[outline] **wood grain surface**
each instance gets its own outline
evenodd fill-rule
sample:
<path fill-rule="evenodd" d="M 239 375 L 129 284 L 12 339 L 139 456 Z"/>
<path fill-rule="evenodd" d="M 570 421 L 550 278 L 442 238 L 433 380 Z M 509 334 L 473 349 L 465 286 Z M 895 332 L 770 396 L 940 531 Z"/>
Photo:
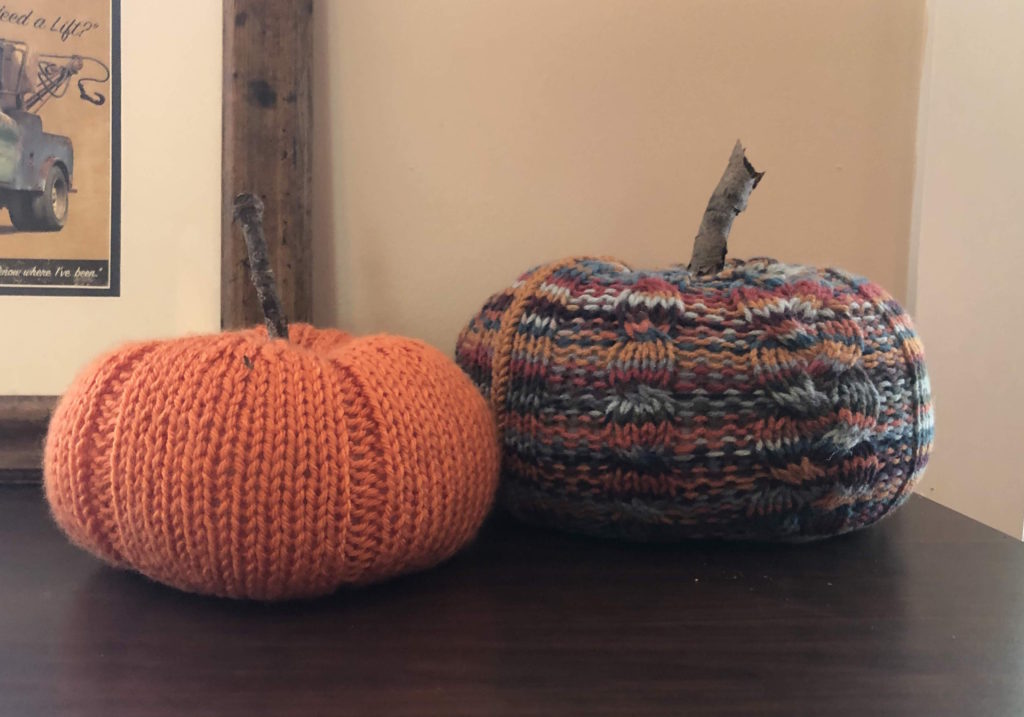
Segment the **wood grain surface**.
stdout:
<path fill-rule="evenodd" d="M 38 483 L 40 479 L 39 471 L 42 463 L 42 447 L 50 416 L 57 401 L 56 396 L 0 396 L 0 486 L 12 483 Z"/>
<path fill-rule="evenodd" d="M 1024 715 L 1024 545 L 919 497 L 882 524 L 856 534 L 814 544 L 785 546 L 702 543 L 647 547 L 597 541 L 524 527 L 500 517 L 492 520 L 469 549 L 436 570 L 311 602 L 268 605 L 204 598 L 176 592 L 134 574 L 107 568 L 69 544 L 52 525 L 37 487 L 0 489 L 0 715 L 158 716 L 169 715 L 831 715 Z"/>
<path fill-rule="evenodd" d="M 256 193 L 265 203 L 264 223 L 273 268 L 288 319 L 295 321 L 310 321 L 312 314 L 311 212 L 312 188 L 312 0 L 224 0 L 224 31 L 222 237 L 222 326 L 227 329 L 263 323 L 263 314 L 247 272 L 245 247 L 239 228 L 231 225 L 234 196 L 242 192 Z"/>

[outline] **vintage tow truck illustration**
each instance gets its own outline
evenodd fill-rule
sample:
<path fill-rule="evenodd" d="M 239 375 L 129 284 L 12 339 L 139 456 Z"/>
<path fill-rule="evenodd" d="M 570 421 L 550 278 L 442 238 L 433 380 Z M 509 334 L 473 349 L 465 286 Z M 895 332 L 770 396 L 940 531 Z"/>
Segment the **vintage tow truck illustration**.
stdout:
<path fill-rule="evenodd" d="M 50 99 L 63 97 L 73 77 L 80 74 L 86 66 L 98 68 L 99 76 L 78 78 L 77 85 L 81 99 L 96 105 L 102 105 L 106 99 L 103 94 L 87 89 L 87 83 L 104 84 L 110 77 L 109 67 L 95 58 L 72 55 L 32 54 L 25 42 L 0 39 L 0 207 L 6 207 L 15 228 L 20 231 L 58 231 L 65 225 L 69 212 L 69 196 L 73 191 L 74 151 L 70 137 L 44 132 L 38 110 Z"/>

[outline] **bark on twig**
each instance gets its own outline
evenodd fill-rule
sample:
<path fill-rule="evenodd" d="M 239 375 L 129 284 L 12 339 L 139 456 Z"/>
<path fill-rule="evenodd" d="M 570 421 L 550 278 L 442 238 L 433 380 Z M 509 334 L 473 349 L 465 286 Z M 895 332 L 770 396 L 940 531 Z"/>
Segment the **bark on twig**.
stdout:
<path fill-rule="evenodd" d="M 268 334 L 271 338 L 279 338 L 288 339 L 288 324 L 277 289 L 273 271 L 270 264 L 266 239 L 264 234 L 262 220 L 264 205 L 261 199 L 252 193 L 243 193 L 235 196 L 233 216 L 241 224 L 249 259 L 249 273 L 257 294 L 266 322 Z"/>
<path fill-rule="evenodd" d="M 701 275 L 717 273 L 724 267 L 727 249 L 727 240 L 735 217 L 746 208 L 749 195 L 763 177 L 764 172 L 757 172 L 747 159 L 741 142 L 737 140 L 724 173 L 710 199 L 694 242 L 693 252 L 689 266 L 690 272 Z"/>

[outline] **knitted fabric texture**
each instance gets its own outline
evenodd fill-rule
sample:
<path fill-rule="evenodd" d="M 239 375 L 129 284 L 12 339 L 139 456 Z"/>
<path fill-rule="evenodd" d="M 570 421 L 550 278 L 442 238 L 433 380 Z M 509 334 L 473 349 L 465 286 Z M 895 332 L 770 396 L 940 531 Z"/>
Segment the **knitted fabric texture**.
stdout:
<path fill-rule="evenodd" d="M 562 261 L 526 272 L 514 285 L 490 298 L 459 336 L 456 359 L 490 401 L 497 415 L 504 462 L 498 501 L 521 519 L 588 534 L 652 540 L 698 537 L 799 540 L 829 536 L 870 525 L 903 502 L 922 473 L 931 449 L 933 428 L 930 392 L 921 348 L 908 316 L 880 286 L 840 271 L 788 265 L 766 259 L 731 261 L 716 276 L 694 277 L 683 266 L 662 271 L 635 271 L 617 261 L 585 258 Z"/>
<path fill-rule="evenodd" d="M 366 583 L 433 566 L 472 539 L 491 506 L 498 476 L 499 453 L 491 411 L 470 382 L 452 361 L 422 342 L 389 336 L 356 337 L 293 323 L 289 340 L 268 340 L 265 328 L 128 345 L 98 360 L 80 374 L 55 410 L 45 447 L 45 490 L 55 519 L 73 541 L 113 565 L 133 568 L 156 580 L 187 591 L 266 600 L 313 596 L 331 592 L 341 585 Z"/>

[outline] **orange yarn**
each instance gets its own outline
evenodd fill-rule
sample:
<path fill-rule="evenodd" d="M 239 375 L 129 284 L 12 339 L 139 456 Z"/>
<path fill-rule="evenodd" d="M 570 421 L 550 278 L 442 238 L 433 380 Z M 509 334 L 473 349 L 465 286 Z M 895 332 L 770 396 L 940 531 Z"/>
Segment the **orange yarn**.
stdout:
<path fill-rule="evenodd" d="M 366 583 L 431 566 L 451 555 L 472 538 L 488 512 L 497 485 L 499 457 L 492 415 L 484 399 L 452 361 L 420 341 L 388 336 L 353 338 L 342 332 L 292 324 L 289 341 L 268 339 L 264 329 L 127 345 L 93 363 L 75 381 L 59 403 L 51 423 L 45 451 L 45 489 L 55 519 L 73 541 L 111 564 L 133 568 L 156 580 L 188 591 L 269 600 L 325 594 L 344 584 Z"/>

